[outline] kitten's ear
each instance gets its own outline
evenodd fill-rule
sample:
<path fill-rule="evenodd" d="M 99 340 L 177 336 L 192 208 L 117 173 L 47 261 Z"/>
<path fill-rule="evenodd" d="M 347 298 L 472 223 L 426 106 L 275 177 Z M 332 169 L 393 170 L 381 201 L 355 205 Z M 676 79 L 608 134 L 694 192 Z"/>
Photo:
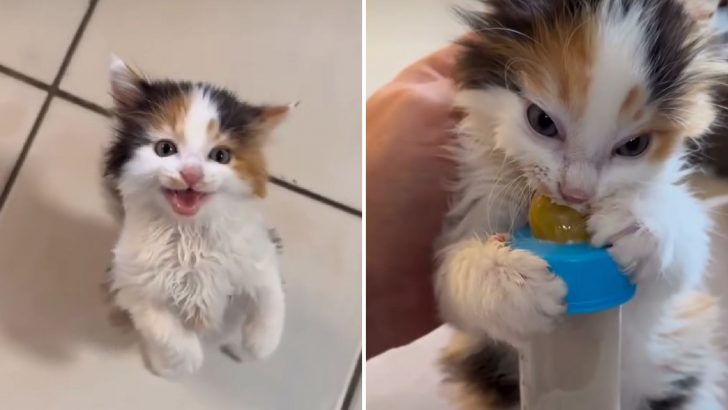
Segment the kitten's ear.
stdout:
<path fill-rule="evenodd" d="M 684 6 L 689 15 L 692 17 L 702 26 L 709 24 L 710 20 L 718 7 L 720 0 L 679 0 Z"/>
<path fill-rule="evenodd" d="M 111 94 L 114 100 L 115 108 L 122 110 L 127 109 L 132 109 L 143 97 L 142 85 L 144 81 L 143 77 L 131 68 L 117 56 L 112 54 L 110 66 L 110 76 Z"/>
<path fill-rule="evenodd" d="M 287 117 L 290 110 L 298 105 L 298 101 L 296 103 L 288 105 L 268 105 L 260 107 L 262 111 L 253 125 L 257 134 L 265 137 L 270 134 L 273 129 L 274 129 Z"/>

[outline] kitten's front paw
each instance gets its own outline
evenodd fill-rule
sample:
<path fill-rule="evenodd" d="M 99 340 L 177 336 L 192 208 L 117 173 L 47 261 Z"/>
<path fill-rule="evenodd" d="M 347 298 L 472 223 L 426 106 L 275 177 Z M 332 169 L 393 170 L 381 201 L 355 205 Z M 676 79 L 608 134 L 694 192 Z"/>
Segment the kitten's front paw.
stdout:
<path fill-rule="evenodd" d="M 203 362 L 204 356 L 201 344 L 196 337 L 191 336 L 182 340 L 176 340 L 163 344 L 159 344 L 155 342 L 145 343 L 145 357 L 150 371 L 159 376 L 170 379 L 174 379 L 181 376 L 190 375 L 196 372 L 201 366 Z"/>
<path fill-rule="evenodd" d="M 462 314 L 450 318 L 456 318 L 458 326 L 484 332 L 493 338 L 517 345 L 526 341 L 534 334 L 550 332 L 565 312 L 564 298 L 567 290 L 564 282 L 550 271 L 547 263 L 541 258 L 526 251 L 510 248 L 507 244 L 508 237 L 504 235 L 493 235 L 484 244 L 476 239 L 467 244 L 458 252 L 457 261 L 452 261 L 449 276 L 459 280 L 449 285 L 454 292 L 449 296 L 450 303 L 443 306 L 446 317 L 448 309 L 458 309 Z M 468 282 L 461 282 L 463 278 L 469 278 Z"/>
<path fill-rule="evenodd" d="M 633 282 L 638 282 L 651 272 L 656 272 L 660 269 L 659 262 L 658 242 L 656 237 L 631 214 L 625 210 L 615 210 L 611 212 L 597 212 L 588 221 L 588 227 L 592 235 L 592 246 L 601 247 L 609 246 L 608 252 L 625 273 L 629 275 Z"/>
<path fill-rule="evenodd" d="M 243 333 L 243 344 L 240 358 L 243 360 L 257 360 L 264 359 L 271 355 L 277 348 L 280 342 L 282 334 L 282 327 L 275 324 L 263 324 L 255 322 L 245 326 Z"/>
<path fill-rule="evenodd" d="M 566 307 L 564 302 L 567 291 L 566 286 L 562 279 L 553 274 L 544 260 L 526 251 L 510 249 L 504 246 L 502 251 L 509 252 L 507 270 L 504 276 L 509 283 L 504 283 L 505 292 L 502 301 L 505 305 L 500 308 L 501 327 L 508 328 L 520 339 L 525 338 L 535 333 L 550 332 L 565 313 Z"/>

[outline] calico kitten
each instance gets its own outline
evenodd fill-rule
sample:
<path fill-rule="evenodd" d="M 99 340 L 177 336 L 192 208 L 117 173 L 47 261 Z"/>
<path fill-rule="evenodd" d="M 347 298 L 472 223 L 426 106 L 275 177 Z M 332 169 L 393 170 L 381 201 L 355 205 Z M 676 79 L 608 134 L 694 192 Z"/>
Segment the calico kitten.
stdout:
<path fill-rule="evenodd" d="M 202 83 L 151 81 L 141 76 L 117 58 L 111 64 L 111 91 L 114 101 L 115 135 L 105 157 L 105 181 L 122 219 L 122 226 L 109 275 L 109 286 L 115 305 L 126 312 L 141 337 L 146 361 L 153 373 L 168 377 L 195 372 L 203 363 L 203 343 L 217 345 L 238 359 L 267 357 L 276 349 L 282 334 L 285 308 L 276 244 L 265 225 L 260 202 L 266 193 L 267 173 L 262 147 L 270 132 L 287 115 L 287 106 L 255 106 L 239 101 L 231 92 Z"/>
<path fill-rule="evenodd" d="M 442 359 L 462 409 L 514 409 L 519 407 L 517 350 L 535 333 L 550 331 L 564 314 L 565 283 L 553 275 L 541 258 L 508 247 L 507 234 L 526 224 L 526 210 L 533 192 L 541 191 L 564 203 L 588 213 L 593 246 L 611 245 L 610 253 L 638 284 L 636 297 L 624 307 L 621 409 L 719 409 L 725 369 L 717 337 L 719 323 L 716 300 L 700 291 L 709 257 L 710 219 L 705 205 L 695 198 L 682 181 L 687 172 L 683 158 L 686 143 L 703 135 L 713 123 L 717 110 L 711 94 L 727 69 L 707 42 L 701 26 L 677 0 L 483 0 L 484 12 L 462 12 L 473 34 L 465 39 L 455 74 L 459 89 L 455 102 L 464 114 L 453 151 L 460 168 L 451 206 L 440 241 L 436 291 L 442 316 L 460 332 Z"/>

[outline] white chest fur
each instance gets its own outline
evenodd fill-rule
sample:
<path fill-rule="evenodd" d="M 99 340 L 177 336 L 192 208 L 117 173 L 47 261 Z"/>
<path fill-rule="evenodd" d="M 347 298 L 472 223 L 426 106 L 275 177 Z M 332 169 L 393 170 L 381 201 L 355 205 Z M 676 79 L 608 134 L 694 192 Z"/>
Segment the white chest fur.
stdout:
<path fill-rule="evenodd" d="M 208 324 L 217 325 L 222 322 L 226 307 L 233 296 L 248 294 L 263 281 L 271 280 L 261 272 L 277 271 L 277 254 L 261 216 L 255 209 L 239 209 L 235 216 L 222 214 L 206 223 L 176 223 L 169 218 L 150 212 L 127 212 L 119 241 L 114 251 L 115 255 L 112 284 L 115 289 L 131 289 L 142 298 L 166 304 L 178 312 L 183 320 L 196 320 L 201 316 Z"/>

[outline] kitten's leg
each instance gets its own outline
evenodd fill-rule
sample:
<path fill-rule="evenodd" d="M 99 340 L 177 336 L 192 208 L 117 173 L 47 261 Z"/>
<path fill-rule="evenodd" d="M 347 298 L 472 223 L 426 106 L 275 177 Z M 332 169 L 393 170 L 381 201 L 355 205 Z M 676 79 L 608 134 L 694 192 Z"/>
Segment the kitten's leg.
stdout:
<path fill-rule="evenodd" d="M 166 378 L 173 378 L 177 376 L 195 373 L 201 366 L 204 358 L 201 343 L 197 334 L 183 325 L 180 319 L 176 316 L 166 307 L 159 304 L 133 297 L 132 292 L 127 292 L 123 289 L 117 294 L 117 300 L 123 308 L 129 312 L 135 327 L 142 337 L 143 347 L 147 364 L 152 372 Z"/>
<path fill-rule="evenodd" d="M 445 375 L 445 385 L 448 393 L 459 410 L 516 410 L 520 408 L 519 367 L 519 361 L 517 351 L 512 347 L 502 343 L 461 333 L 456 333 L 440 359 L 440 364 Z"/>
<path fill-rule="evenodd" d="M 652 373 L 653 377 L 662 383 L 661 394 L 649 401 L 656 404 L 681 403 L 686 410 L 717 410 L 723 408 L 719 404 L 724 396 L 724 386 L 726 371 L 723 343 L 721 335 L 721 318 L 719 305 L 716 298 L 701 292 L 689 292 L 679 296 L 672 301 L 666 311 L 651 342 L 650 350 L 655 362 L 655 369 Z M 651 408 L 658 408 L 657 404 Z"/>
<path fill-rule="evenodd" d="M 710 255 L 710 239 L 708 233 L 711 223 L 704 206 L 682 185 L 655 186 L 648 192 L 636 198 L 621 200 L 617 198 L 606 201 L 595 209 L 588 221 L 588 225 L 592 233 L 592 244 L 598 247 L 613 245 L 609 250 L 614 259 L 639 282 L 646 280 L 652 282 L 662 282 L 671 286 L 674 292 L 682 288 L 692 288 L 701 283 Z"/>
<path fill-rule="evenodd" d="M 564 301 L 566 287 L 562 280 L 551 273 L 546 262 L 540 258 L 525 251 L 511 249 L 505 244 L 503 235 L 496 235 L 485 241 L 474 238 L 458 242 L 445 249 L 442 261 L 436 275 L 436 291 L 442 314 L 446 320 L 463 331 L 481 335 L 485 334 L 518 347 L 533 333 L 550 331 L 555 322 L 565 311 Z"/>
<path fill-rule="evenodd" d="M 277 271 L 271 280 L 255 289 L 245 323 L 243 329 L 243 353 L 245 358 L 262 359 L 272 354 L 279 344 L 283 332 L 285 312 L 284 292 Z"/>
<path fill-rule="evenodd" d="M 625 306 L 624 327 L 626 340 L 635 340 L 646 334 L 650 344 L 638 343 L 623 346 L 623 366 L 622 400 L 653 400 L 658 404 L 667 403 L 689 384 L 694 372 L 676 373 L 665 379 L 660 378 L 677 364 L 676 360 L 701 357 L 696 353 L 711 348 L 711 342 L 704 338 L 692 338 L 703 333 L 698 331 L 667 332 L 667 339 L 656 336 L 665 330 L 663 320 L 670 321 L 671 303 L 675 297 L 700 286 L 709 260 L 710 252 L 708 231 L 711 223 L 703 206 L 683 185 L 654 185 L 636 197 L 611 198 L 603 201 L 593 211 L 588 221 L 594 246 L 613 245 L 608 249 L 612 257 L 637 284 L 637 295 Z M 718 354 L 700 363 L 700 367 L 708 369 L 708 363 L 723 363 Z M 659 342 L 661 338 L 674 341 L 666 344 Z M 682 362 L 681 367 L 689 362 Z"/>

